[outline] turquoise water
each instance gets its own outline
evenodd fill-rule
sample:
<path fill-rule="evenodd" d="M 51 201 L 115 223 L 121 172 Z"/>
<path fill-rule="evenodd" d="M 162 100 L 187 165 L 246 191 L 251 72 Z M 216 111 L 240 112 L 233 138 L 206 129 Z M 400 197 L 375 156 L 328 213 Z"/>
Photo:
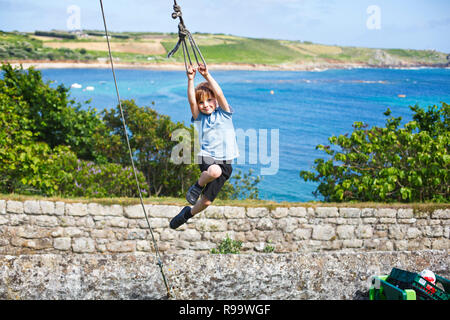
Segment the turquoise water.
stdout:
<path fill-rule="evenodd" d="M 276 174 L 263 176 L 263 180 L 259 185 L 261 199 L 279 201 L 298 201 L 321 200 L 311 195 L 317 185 L 304 182 L 299 175 L 300 170 L 310 170 L 315 158 L 325 156 L 314 149 L 317 144 L 327 144 L 329 136 L 352 132 L 352 122 L 360 121 L 373 125 L 383 125 L 385 121 L 383 113 L 389 107 L 395 116 L 402 116 L 404 123 L 413 117 L 408 106 L 418 104 L 423 107 L 444 102 L 450 102 L 450 69 L 393 70 L 389 69 L 355 69 L 353 70 L 329 70 L 321 72 L 217 71 L 210 72 L 221 85 L 229 103 L 235 108 L 234 121 L 235 127 L 245 130 L 254 129 L 257 133 L 266 128 L 269 132 L 268 141 L 269 155 L 272 148 L 270 142 L 270 129 L 279 129 L 279 168 Z M 116 73 L 121 99 L 134 99 L 138 105 L 152 107 L 161 113 L 169 115 L 172 120 L 190 124 L 190 111 L 186 96 L 186 77 L 184 72 L 171 71 L 128 70 L 118 69 Z M 71 96 L 81 103 L 91 98 L 90 105 L 98 110 L 113 108 L 117 102 L 111 70 L 106 69 L 43 69 L 44 80 L 54 80 L 56 84 L 64 83 L 68 87 L 75 83 L 81 84 L 82 88 L 71 88 Z M 264 165 L 259 160 L 257 164 L 249 164 L 250 159 L 248 155 L 247 163 L 233 166 L 247 171 L 250 167 L 259 175 L 261 168 L 267 168 L 275 162 Z M 241 154 L 247 154 L 248 146 L 241 146 Z M 261 150 L 257 150 L 257 156 L 261 156 Z M 94 90 L 85 90 L 90 85 Z M 405 95 L 404 99 L 397 95 Z"/>

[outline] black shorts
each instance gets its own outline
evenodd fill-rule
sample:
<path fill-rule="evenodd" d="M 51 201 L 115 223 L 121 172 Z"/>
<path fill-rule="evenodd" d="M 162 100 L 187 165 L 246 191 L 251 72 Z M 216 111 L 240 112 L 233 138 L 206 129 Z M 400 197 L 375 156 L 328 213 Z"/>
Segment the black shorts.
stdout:
<path fill-rule="evenodd" d="M 232 171 L 231 161 L 224 161 L 216 160 L 212 158 L 208 157 L 199 157 L 199 165 L 201 172 L 207 171 L 210 166 L 214 164 L 219 165 L 222 171 L 221 176 L 214 180 L 209 183 L 203 188 L 202 195 L 212 202 L 217 196 L 220 191 L 227 180 L 231 177 Z"/>

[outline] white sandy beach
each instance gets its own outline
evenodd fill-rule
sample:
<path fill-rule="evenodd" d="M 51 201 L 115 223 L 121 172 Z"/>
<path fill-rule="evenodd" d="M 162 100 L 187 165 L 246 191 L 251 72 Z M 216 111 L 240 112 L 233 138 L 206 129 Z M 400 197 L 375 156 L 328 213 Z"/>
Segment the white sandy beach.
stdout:
<path fill-rule="evenodd" d="M 330 69 L 347 69 L 370 68 L 412 69 L 423 68 L 447 68 L 449 66 L 421 64 L 409 64 L 405 63 L 400 65 L 370 65 L 362 63 L 341 63 L 333 62 L 327 63 L 322 62 L 318 63 L 288 64 L 274 65 L 252 64 L 239 64 L 235 63 L 215 64 L 208 64 L 209 70 L 237 70 L 260 71 L 324 71 Z M 88 62 L 72 61 L 50 61 L 28 60 L 9 60 L 8 63 L 15 67 L 22 65 L 25 69 L 32 67 L 39 69 L 57 69 L 78 68 L 82 69 L 87 68 L 99 69 L 104 68 L 111 68 L 109 60 Z M 126 63 L 115 61 L 113 66 L 117 69 L 138 69 L 157 70 L 182 71 L 186 69 L 183 63 Z"/>

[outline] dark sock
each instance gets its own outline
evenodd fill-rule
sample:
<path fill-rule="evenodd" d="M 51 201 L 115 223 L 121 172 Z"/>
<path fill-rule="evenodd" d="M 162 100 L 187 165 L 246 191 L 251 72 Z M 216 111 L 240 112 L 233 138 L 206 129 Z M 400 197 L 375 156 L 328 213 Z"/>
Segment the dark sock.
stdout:
<path fill-rule="evenodd" d="M 195 184 L 195 186 L 201 189 L 203 189 L 203 187 L 198 184 L 198 180 Z"/>
<path fill-rule="evenodd" d="M 193 215 L 191 213 L 191 208 L 188 209 L 190 210 L 187 210 L 184 214 L 184 218 L 187 220 L 193 217 Z"/>

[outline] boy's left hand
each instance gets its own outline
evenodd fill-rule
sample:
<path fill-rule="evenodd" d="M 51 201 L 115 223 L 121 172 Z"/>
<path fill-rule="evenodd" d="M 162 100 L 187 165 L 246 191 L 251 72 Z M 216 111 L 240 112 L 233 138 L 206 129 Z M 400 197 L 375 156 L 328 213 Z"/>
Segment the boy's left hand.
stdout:
<path fill-rule="evenodd" d="M 199 64 L 198 69 L 199 73 L 204 77 L 208 76 L 209 73 L 207 67 L 203 64 Z"/>

